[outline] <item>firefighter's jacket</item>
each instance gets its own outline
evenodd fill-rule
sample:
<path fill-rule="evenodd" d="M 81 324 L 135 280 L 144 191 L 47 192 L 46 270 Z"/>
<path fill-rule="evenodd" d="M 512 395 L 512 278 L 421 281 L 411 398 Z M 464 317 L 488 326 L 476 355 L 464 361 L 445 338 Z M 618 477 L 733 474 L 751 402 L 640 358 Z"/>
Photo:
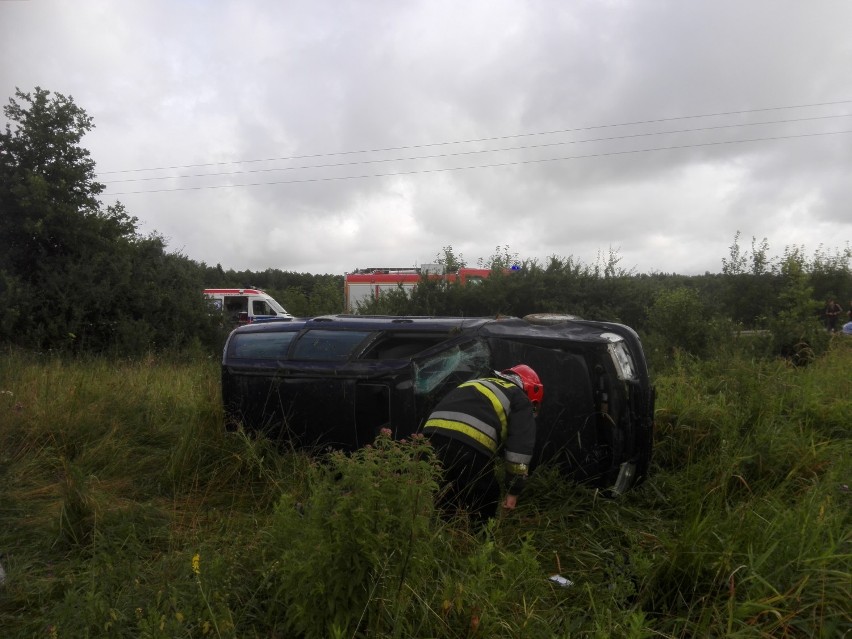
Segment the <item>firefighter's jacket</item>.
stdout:
<path fill-rule="evenodd" d="M 505 482 L 507 491 L 512 494 L 520 494 L 524 487 L 535 444 L 536 426 L 532 404 L 522 389 L 512 382 L 498 377 L 488 377 L 465 382 L 449 393 L 440 401 L 425 423 L 423 430 L 424 434 L 438 434 L 464 442 L 480 452 L 492 457 L 496 456 L 502 447 L 506 474 Z"/>

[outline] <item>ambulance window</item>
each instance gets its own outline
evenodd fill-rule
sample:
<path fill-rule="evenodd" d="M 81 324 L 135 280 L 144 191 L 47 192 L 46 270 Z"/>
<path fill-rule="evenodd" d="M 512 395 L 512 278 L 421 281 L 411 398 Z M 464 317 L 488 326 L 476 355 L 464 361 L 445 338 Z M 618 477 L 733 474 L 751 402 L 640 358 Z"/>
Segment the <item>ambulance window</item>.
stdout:
<path fill-rule="evenodd" d="M 276 315 L 267 302 L 263 300 L 252 300 L 252 311 L 254 316 L 265 315 Z"/>
<path fill-rule="evenodd" d="M 225 308 L 228 313 L 233 313 L 246 312 L 248 309 L 248 298 L 244 296 L 230 296 L 225 298 Z"/>
<path fill-rule="evenodd" d="M 274 312 L 270 314 L 286 315 L 288 314 L 286 310 L 272 298 L 269 298 L 267 301 L 270 306 Z"/>

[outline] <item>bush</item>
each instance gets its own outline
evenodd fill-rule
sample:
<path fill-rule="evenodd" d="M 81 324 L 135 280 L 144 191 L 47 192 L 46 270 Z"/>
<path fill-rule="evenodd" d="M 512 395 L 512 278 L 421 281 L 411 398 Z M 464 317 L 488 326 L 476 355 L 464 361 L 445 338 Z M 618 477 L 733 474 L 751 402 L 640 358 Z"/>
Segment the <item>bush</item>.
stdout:
<path fill-rule="evenodd" d="M 535 604 L 549 592 L 531 536 L 522 541 L 519 547 L 507 549 L 495 539 L 496 521 L 471 538 L 463 520 L 444 522 L 433 505 L 440 472 L 430 446 L 422 437 L 396 443 L 383 433 L 372 446 L 350 455 L 335 453 L 311 468 L 302 498 L 284 494 L 273 516 L 266 553 L 273 589 L 264 603 L 265 624 L 290 636 L 310 638 L 369 636 L 436 636 L 465 637 L 478 632 L 482 636 L 494 636 L 509 627 L 545 634 L 555 621 Z"/>
<path fill-rule="evenodd" d="M 671 352 L 678 350 L 697 356 L 705 355 L 709 343 L 708 334 L 708 314 L 695 290 L 682 287 L 674 290 L 659 293 L 648 311 L 648 326 L 651 333 L 662 337 Z"/>
<path fill-rule="evenodd" d="M 336 452 L 311 468 L 304 502 L 291 495 L 283 495 L 275 513 L 270 532 L 275 589 L 269 612 L 274 625 L 282 625 L 295 634 L 306 637 L 352 636 L 358 628 L 389 628 L 401 621 L 411 595 L 404 584 L 435 561 L 433 496 L 437 487 L 437 467 L 429 445 L 422 439 L 398 443 L 391 440 L 389 434 L 381 434 L 373 446 L 360 450 L 352 455 Z"/>

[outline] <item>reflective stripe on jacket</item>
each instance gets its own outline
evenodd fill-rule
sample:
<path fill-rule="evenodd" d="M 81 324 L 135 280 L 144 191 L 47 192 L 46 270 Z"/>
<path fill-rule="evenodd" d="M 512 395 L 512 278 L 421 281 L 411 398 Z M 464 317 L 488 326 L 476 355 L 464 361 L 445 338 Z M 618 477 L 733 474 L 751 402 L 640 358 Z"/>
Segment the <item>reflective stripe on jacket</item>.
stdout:
<path fill-rule="evenodd" d="M 423 434 L 437 433 L 467 443 L 484 454 L 494 456 L 502 446 L 508 478 L 507 488 L 520 490 L 534 452 L 536 429 L 532 406 L 526 395 L 515 383 L 499 378 L 482 378 L 465 382 L 445 396 L 439 403 L 424 425 Z"/>

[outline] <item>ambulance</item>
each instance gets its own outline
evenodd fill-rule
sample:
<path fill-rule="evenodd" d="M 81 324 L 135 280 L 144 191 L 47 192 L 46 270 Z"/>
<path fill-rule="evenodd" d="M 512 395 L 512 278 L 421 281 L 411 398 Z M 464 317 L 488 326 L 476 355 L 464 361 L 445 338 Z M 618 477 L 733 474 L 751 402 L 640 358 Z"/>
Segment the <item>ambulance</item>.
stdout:
<path fill-rule="evenodd" d="M 273 298 L 262 290 L 251 288 L 212 288 L 203 290 L 205 296 L 210 302 L 214 310 L 221 312 L 226 320 L 232 323 L 241 325 L 252 323 L 259 320 L 277 319 L 282 320 L 292 320 L 293 316 L 289 313 Z"/>

